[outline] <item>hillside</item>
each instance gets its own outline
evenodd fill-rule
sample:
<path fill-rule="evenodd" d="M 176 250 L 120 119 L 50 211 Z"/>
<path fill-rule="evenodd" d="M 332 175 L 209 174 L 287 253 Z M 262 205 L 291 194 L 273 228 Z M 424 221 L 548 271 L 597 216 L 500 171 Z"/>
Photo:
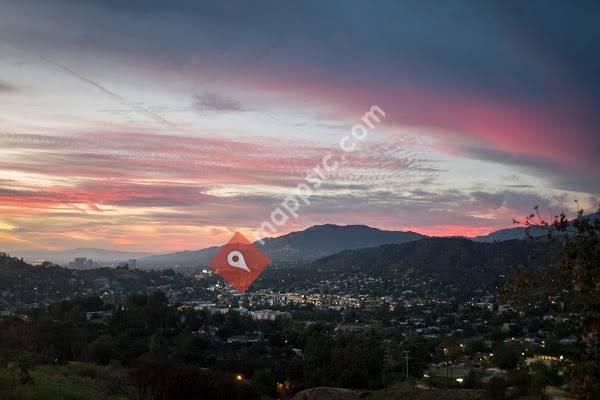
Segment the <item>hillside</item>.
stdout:
<path fill-rule="evenodd" d="M 545 251 L 549 249 L 546 243 L 536 243 L 520 240 L 512 240 L 490 243 L 481 243 L 461 238 L 426 238 L 409 243 L 384 245 L 378 247 L 346 251 L 316 260 L 312 263 L 312 267 L 324 270 L 342 270 L 379 271 L 389 269 L 406 268 L 413 268 L 428 272 L 453 273 L 459 270 L 468 270 L 478 267 L 509 266 L 517 264 L 527 264 L 531 262 L 542 262 L 545 258 Z"/>
<path fill-rule="evenodd" d="M 159 287 L 167 285 L 171 288 L 176 289 L 191 286 L 193 279 L 171 271 L 154 271 L 132 270 L 121 268 L 103 268 L 88 270 L 72 270 L 50 265 L 42 267 L 34 267 L 18 259 L 0 252 L 0 308 L 55 302 L 80 295 L 86 296 L 91 294 L 117 296 L 138 292 L 154 291 Z"/>

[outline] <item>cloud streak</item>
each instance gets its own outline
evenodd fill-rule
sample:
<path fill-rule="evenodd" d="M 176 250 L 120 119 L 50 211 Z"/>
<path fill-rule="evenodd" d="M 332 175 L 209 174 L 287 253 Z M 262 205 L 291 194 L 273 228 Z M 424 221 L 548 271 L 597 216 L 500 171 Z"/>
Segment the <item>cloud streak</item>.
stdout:
<path fill-rule="evenodd" d="M 210 92 L 206 92 L 201 94 L 194 96 L 194 109 L 201 113 L 207 112 L 226 113 L 234 113 L 247 111 L 238 100 L 216 93 Z"/>
<path fill-rule="evenodd" d="M 14 87 L 7 83 L 0 81 L 0 94 L 5 93 L 10 93 L 16 91 L 16 90 Z"/>

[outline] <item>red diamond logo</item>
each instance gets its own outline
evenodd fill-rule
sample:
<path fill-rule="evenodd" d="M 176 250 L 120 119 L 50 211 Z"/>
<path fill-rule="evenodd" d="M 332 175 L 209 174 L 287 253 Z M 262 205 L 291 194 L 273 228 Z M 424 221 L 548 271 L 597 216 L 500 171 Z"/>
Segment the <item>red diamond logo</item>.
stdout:
<path fill-rule="evenodd" d="M 258 277 L 270 263 L 270 259 L 256 248 L 257 247 L 237 231 L 232 238 L 210 262 L 209 266 L 232 286 L 243 294 L 248 288 Z"/>

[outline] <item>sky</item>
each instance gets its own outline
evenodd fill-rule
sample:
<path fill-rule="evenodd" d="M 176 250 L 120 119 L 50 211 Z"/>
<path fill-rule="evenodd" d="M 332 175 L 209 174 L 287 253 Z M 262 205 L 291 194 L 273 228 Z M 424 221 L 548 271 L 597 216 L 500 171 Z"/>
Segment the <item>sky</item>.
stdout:
<path fill-rule="evenodd" d="M 479 235 L 510 226 L 538 205 L 544 215 L 575 211 L 575 202 L 592 212 L 600 202 L 600 113 L 600 4 L 592 1 L 326 1 L 120 1 L 0 0 L 0 251 L 19 251 L 29 249 L 59 250 L 81 247 L 157 252 L 199 248 L 226 243 L 235 231 L 251 234 L 327 154 L 339 154 L 339 142 L 374 104 L 385 112 L 385 117 L 343 164 L 314 192 L 309 206 L 303 207 L 275 235 L 325 223 L 362 224 L 393 230 L 411 230 L 430 235 Z"/>

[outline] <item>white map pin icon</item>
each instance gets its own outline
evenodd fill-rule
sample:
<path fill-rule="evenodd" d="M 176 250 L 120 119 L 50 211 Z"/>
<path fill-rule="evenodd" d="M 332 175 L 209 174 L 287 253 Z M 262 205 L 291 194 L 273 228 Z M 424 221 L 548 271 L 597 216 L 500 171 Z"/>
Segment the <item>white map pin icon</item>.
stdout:
<path fill-rule="evenodd" d="M 235 250 L 228 253 L 227 259 L 228 263 L 231 267 L 240 269 L 244 270 L 248 272 L 251 272 L 246 263 L 243 254 L 239 251 Z"/>

